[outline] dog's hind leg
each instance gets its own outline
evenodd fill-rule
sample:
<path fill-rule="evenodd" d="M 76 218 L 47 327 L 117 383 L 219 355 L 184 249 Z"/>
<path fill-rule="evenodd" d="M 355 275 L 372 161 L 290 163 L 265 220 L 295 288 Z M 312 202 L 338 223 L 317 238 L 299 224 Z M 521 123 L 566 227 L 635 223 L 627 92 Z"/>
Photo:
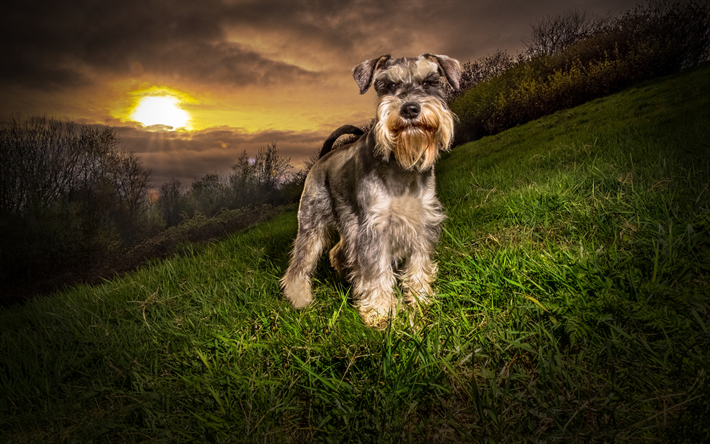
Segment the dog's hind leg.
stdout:
<path fill-rule="evenodd" d="M 320 224 L 305 227 L 301 223 L 289 267 L 280 282 L 285 296 L 295 308 L 302 308 L 310 304 L 313 298 L 311 290 L 311 279 L 319 258 L 322 252 L 328 244 L 328 230 L 327 226 Z"/>
<path fill-rule="evenodd" d="M 280 282 L 285 296 L 295 308 L 302 308 L 310 304 L 313 298 L 311 290 L 311 279 L 322 251 L 330 244 L 330 230 L 332 222 L 329 216 L 329 200 L 324 197 L 324 193 L 316 186 L 307 184 L 299 210 L 299 230 L 292 253 L 289 267 Z"/>
<path fill-rule="evenodd" d="M 344 277 L 348 274 L 347 258 L 345 250 L 345 245 L 342 239 L 330 250 L 329 256 L 332 267 L 336 270 L 338 274 Z"/>

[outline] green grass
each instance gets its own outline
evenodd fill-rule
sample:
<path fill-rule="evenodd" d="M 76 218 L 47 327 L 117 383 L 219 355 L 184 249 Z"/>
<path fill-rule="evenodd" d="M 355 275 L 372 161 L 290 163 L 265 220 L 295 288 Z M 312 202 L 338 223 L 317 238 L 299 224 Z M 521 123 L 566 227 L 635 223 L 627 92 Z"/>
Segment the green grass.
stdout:
<path fill-rule="evenodd" d="M 212 245 L 184 245 L 176 256 L 97 287 L 79 287 L 0 312 L 0 440 L 10 442 L 280 442 L 284 441 L 391 442 L 591 442 L 672 441 L 693 443 L 708 440 L 710 344 L 710 66 L 706 65 L 568 110 L 455 149 L 437 164 L 439 193 L 448 215 L 436 258 L 440 267 L 437 302 L 411 319 L 403 312 L 385 332 L 365 328 L 349 300 L 349 287 L 321 260 L 316 277 L 314 305 L 295 312 L 281 296 L 276 282 L 285 269 L 297 226 L 294 210 Z"/>

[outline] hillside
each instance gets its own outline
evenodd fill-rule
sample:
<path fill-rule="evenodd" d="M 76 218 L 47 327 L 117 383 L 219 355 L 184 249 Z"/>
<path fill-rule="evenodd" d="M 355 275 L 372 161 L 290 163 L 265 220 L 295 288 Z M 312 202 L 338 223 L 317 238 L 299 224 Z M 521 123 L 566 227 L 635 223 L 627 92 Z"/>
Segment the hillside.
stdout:
<path fill-rule="evenodd" d="M 651 82 L 453 149 L 437 165 L 438 190 L 448 216 L 437 254 L 439 267 L 438 298 L 429 310 L 410 319 L 403 312 L 384 333 L 366 328 L 348 301 L 349 286 L 335 275 L 323 257 L 318 269 L 314 305 L 298 313 L 281 297 L 277 281 L 285 269 L 297 226 L 294 210 L 210 245 L 185 245 L 177 255 L 100 286 L 82 286 L 0 311 L 0 442 L 213 442 L 352 441 L 479 442 L 568 441 L 623 442 L 647 440 L 690 442 L 710 441 L 710 390 L 708 383 L 710 328 L 710 63 L 685 72 Z"/>

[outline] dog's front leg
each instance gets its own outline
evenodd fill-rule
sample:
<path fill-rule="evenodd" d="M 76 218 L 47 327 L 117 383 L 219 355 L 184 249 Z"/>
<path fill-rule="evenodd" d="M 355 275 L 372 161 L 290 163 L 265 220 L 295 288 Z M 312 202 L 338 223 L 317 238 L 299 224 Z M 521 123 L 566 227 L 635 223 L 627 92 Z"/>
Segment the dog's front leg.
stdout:
<path fill-rule="evenodd" d="M 313 299 L 311 288 L 311 278 L 315 270 L 319 256 L 328 243 L 328 231 L 326 225 L 319 223 L 310 223 L 311 218 L 305 210 L 299 213 L 299 231 L 292 254 L 290 265 L 280 282 L 286 297 L 296 309 L 304 308 L 309 305 Z M 302 205 L 307 209 L 308 205 Z"/>
<path fill-rule="evenodd" d="M 402 278 L 402 283 L 405 290 L 405 302 L 410 305 L 423 304 L 428 304 L 431 298 L 434 294 L 431 285 L 436 278 L 437 267 L 430 259 L 431 253 L 422 248 L 423 251 L 419 250 L 414 252 L 407 260 L 404 267 Z"/>
<path fill-rule="evenodd" d="M 364 322 L 368 325 L 374 327 L 383 327 L 391 314 L 395 314 L 397 309 L 397 300 L 394 294 L 395 277 L 391 255 L 389 253 L 389 241 L 386 235 L 386 228 L 381 226 L 375 227 L 366 225 L 360 229 L 357 244 L 357 269 L 353 276 L 353 290 L 355 299 Z"/>

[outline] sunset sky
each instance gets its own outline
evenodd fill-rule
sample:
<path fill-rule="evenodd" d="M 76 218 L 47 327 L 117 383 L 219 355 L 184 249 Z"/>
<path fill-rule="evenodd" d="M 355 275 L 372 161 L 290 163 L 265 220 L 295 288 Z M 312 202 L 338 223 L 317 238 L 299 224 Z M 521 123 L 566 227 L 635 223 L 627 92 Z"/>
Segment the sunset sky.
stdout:
<path fill-rule="evenodd" d="M 14 113 L 62 118 L 85 124 L 111 125 L 122 138 L 123 146 L 137 153 L 152 171 L 154 187 L 174 176 L 185 185 L 207 173 L 226 174 L 243 149 L 254 155 L 259 147 L 275 141 L 282 154 L 290 157 L 297 168 L 339 125 L 367 123 L 374 115 L 375 92 L 361 96 L 349 72 L 361 61 L 388 53 L 398 57 L 427 53 L 446 54 L 465 63 L 503 49 L 514 55 L 523 48 L 521 41 L 530 35 L 531 25 L 550 15 L 556 15 L 574 9 L 596 15 L 615 15 L 634 6 L 641 0 L 535 1 L 216 1 L 61 1 L 5 0 L 0 15 L 0 123 L 5 124 Z"/>

